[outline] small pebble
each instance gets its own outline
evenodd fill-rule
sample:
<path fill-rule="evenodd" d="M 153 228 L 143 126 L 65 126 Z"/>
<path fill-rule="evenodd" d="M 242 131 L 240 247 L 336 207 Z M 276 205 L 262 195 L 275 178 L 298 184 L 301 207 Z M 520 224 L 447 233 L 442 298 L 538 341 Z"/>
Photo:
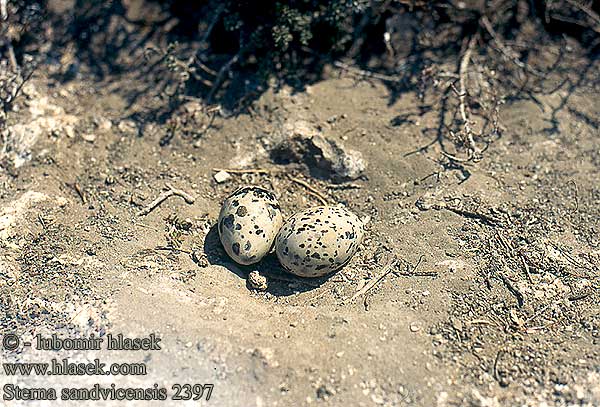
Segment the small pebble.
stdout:
<path fill-rule="evenodd" d="M 127 120 L 122 120 L 118 125 L 117 127 L 121 133 L 128 134 L 137 134 L 139 131 L 137 124 L 133 120 L 125 119 Z"/>
<path fill-rule="evenodd" d="M 251 288 L 257 290 L 261 291 L 265 291 L 268 287 L 268 282 L 266 277 L 261 275 L 260 275 L 258 271 L 254 270 L 249 273 L 248 278 L 248 283 Z"/>
<path fill-rule="evenodd" d="M 230 174 L 227 172 L 222 170 L 218 172 L 213 176 L 215 180 L 219 185 L 228 181 L 232 178 Z"/>
<path fill-rule="evenodd" d="M 82 139 L 90 143 L 93 143 L 95 141 L 96 137 L 94 134 L 82 134 Z"/>
<path fill-rule="evenodd" d="M 411 332 L 418 332 L 421 328 L 419 324 L 415 322 L 414 322 L 410 324 L 409 328 Z"/>

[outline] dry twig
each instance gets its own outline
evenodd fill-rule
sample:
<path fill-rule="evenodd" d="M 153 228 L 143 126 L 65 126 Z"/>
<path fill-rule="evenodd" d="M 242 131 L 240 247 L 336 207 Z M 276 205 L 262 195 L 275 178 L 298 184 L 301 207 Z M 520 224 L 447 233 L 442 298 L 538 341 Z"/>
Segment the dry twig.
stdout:
<path fill-rule="evenodd" d="M 239 61 L 242 56 L 244 50 L 241 47 L 237 54 L 236 54 L 227 62 L 222 66 L 217 75 L 213 83 L 213 85 L 207 97 L 207 101 L 210 103 L 214 98 L 216 94 L 221 87 L 225 81 L 231 70 Z"/>
<path fill-rule="evenodd" d="M 77 193 L 83 204 L 87 204 L 87 200 L 85 195 L 81 188 L 77 182 L 73 182 L 75 183 L 66 183 L 67 186 L 71 188 Z"/>
<path fill-rule="evenodd" d="M 387 264 L 382 271 L 378 277 L 372 279 L 362 288 L 353 295 L 346 303 L 350 303 L 358 297 L 366 293 L 378 284 L 382 280 L 391 272 L 393 271 L 394 267 L 397 262 L 397 259 L 394 255 L 391 260 Z"/>
<path fill-rule="evenodd" d="M 150 213 L 160 205 L 167 199 L 172 196 L 179 196 L 184 199 L 186 203 L 191 204 L 195 203 L 195 198 L 186 192 L 182 190 L 174 188 L 170 185 L 166 184 L 168 190 L 162 193 L 153 201 L 146 207 L 139 212 L 137 216 L 144 216 Z"/>
<path fill-rule="evenodd" d="M 500 359 L 503 355 L 506 352 L 502 349 L 498 351 L 494 361 L 493 370 L 493 375 L 494 377 L 502 387 L 506 387 L 507 384 L 506 381 L 501 378 L 499 373 L 498 366 Z"/>
<path fill-rule="evenodd" d="M 268 174 L 272 172 L 272 171 L 265 169 L 230 169 L 212 168 L 213 171 L 216 172 L 224 171 L 228 173 L 236 173 L 240 174 L 251 173 L 264 174 Z"/>
<path fill-rule="evenodd" d="M 595 27 L 588 27 L 600 34 L 600 16 L 596 13 L 589 7 L 575 0 L 564 0 L 568 3 L 577 8 L 583 12 L 595 23 Z"/>
<path fill-rule="evenodd" d="M 363 70 L 338 61 L 334 61 L 333 65 L 356 76 L 367 78 L 371 78 L 380 80 L 386 82 L 393 82 L 395 83 L 403 81 L 400 77 L 381 74 L 379 73 Z"/>
<path fill-rule="evenodd" d="M 158 246 L 153 250 L 162 251 L 173 251 L 185 253 L 191 255 L 192 253 L 191 251 L 174 247 L 170 246 Z"/>
<path fill-rule="evenodd" d="M 535 69 L 528 64 L 524 63 L 519 59 L 517 54 L 504 43 L 500 37 L 496 32 L 493 27 L 489 19 L 485 16 L 483 16 L 480 21 L 482 25 L 490 35 L 496 44 L 501 53 L 503 54 L 516 65 L 524 70 L 529 72 L 537 76 L 543 76 L 543 73 Z"/>
<path fill-rule="evenodd" d="M 519 307 L 523 307 L 524 303 L 524 297 L 522 293 L 517 289 L 507 277 L 502 274 L 498 274 L 498 276 L 503 283 L 507 289 L 516 299 Z"/>
<path fill-rule="evenodd" d="M 469 41 L 467 48 L 460 63 L 459 72 L 459 109 L 462 121 L 463 121 L 463 131 L 466 138 L 470 159 L 477 159 L 480 157 L 481 151 L 476 145 L 473 137 L 473 133 L 467 111 L 466 104 L 467 89 L 466 84 L 466 78 L 472 54 L 475 46 L 477 42 L 478 36 L 474 35 Z"/>
<path fill-rule="evenodd" d="M 393 274 L 397 276 L 420 277 L 437 277 L 438 273 L 434 271 L 430 271 L 418 272 L 416 271 L 425 256 L 421 255 L 415 266 L 411 270 L 409 264 L 406 265 L 406 271 L 394 271 Z"/>
<path fill-rule="evenodd" d="M 329 204 L 327 198 L 319 191 L 314 188 L 304 181 L 290 175 L 289 176 L 290 180 L 306 188 L 307 189 L 309 194 L 316 197 L 323 205 L 327 205 Z"/>

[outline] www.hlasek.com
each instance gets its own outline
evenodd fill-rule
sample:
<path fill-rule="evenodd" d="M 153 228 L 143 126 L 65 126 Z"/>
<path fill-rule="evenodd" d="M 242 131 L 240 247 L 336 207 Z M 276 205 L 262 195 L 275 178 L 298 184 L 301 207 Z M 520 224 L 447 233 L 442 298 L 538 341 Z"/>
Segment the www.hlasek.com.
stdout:
<path fill-rule="evenodd" d="M 120 387 L 115 384 L 103 385 L 96 383 L 91 386 L 79 388 L 75 387 L 56 388 L 52 387 L 41 387 L 33 388 L 6 383 L 2 388 L 2 401 L 21 400 L 143 400 L 165 400 L 169 397 L 173 400 L 210 400 L 214 385 L 209 383 L 173 384 L 170 390 L 155 383 L 150 387 L 142 387 L 134 388 Z M 34 347 L 40 351 L 77 350 L 99 350 L 103 348 L 107 350 L 152 351 L 161 350 L 160 338 L 153 334 L 143 338 L 128 338 L 120 334 L 114 336 L 110 334 L 105 337 L 96 337 L 92 335 L 88 338 L 60 338 L 55 334 L 47 338 L 37 334 L 32 342 L 21 341 L 20 337 L 14 334 L 6 334 L 1 338 L 4 350 L 13 351 Z M 76 362 L 66 358 L 60 359 L 54 358 L 47 362 L 2 362 L 3 369 L 5 376 L 88 376 L 99 375 L 110 376 L 147 376 L 147 367 L 145 363 L 112 363 L 108 365 L 95 358 L 92 362 Z"/>
<path fill-rule="evenodd" d="M 105 363 L 101 363 L 99 359 L 94 359 L 93 362 L 83 363 L 72 362 L 65 358 L 61 360 L 51 359 L 50 363 L 3 363 L 4 373 L 8 376 L 22 375 L 20 376 L 39 375 L 56 376 L 67 375 L 71 376 L 90 375 L 147 375 L 147 367 L 145 363 L 112 363 L 107 368 Z"/>

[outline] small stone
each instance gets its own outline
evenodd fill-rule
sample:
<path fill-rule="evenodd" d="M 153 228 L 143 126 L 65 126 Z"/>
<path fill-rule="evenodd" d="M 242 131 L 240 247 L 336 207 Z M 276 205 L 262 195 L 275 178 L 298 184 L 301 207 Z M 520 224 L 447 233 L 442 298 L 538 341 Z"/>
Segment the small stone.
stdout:
<path fill-rule="evenodd" d="M 94 134 L 84 134 L 80 137 L 87 142 L 93 143 L 95 141 L 96 137 Z"/>
<path fill-rule="evenodd" d="M 133 134 L 137 135 L 139 131 L 137 124 L 132 120 L 128 119 L 127 120 L 123 120 L 119 123 L 117 127 L 118 127 L 119 131 L 125 134 Z"/>
<path fill-rule="evenodd" d="M 210 264 L 207 255 L 202 251 L 197 249 L 193 249 L 191 253 L 191 259 L 200 267 L 204 268 L 209 266 Z"/>
<path fill-rule="evenodd" d="M 75 132 L 73 126 L 69 125 L 66 125 L 63 129 L 63 130 L 68 138 L 74 138 L 75 136 Z"/>
<path fill-rule="evenodd" d="M 334 388 L 327 384 L 325 384 L 318 387 L 316 392 L 317 394 L 317 398 L 319 399 L 326 400 L 330 398 L 332 396 L 336 394 L 336 392 Z"/>
<path fill-rule="evenodd" d="M 228 181 L 232 178 L 230 174 L 227 172 L 222 170 L 218 172 L 213 176 L 215 180 L 219 185 Z"/>
<path fill-rule="evenodd" d="M 268 287 L 268 282 L 266 277 L 261 275 L 260 275 L 258 271 L 254 270 L 249 273 L 248 278 L 248 285 L 253 289 L 260 291 L 265 291 Z"/>
<path fill-rule="evenodd" d="M 376 394 L 372 394 L 371 397 L 371 399 L 374 403 L 379 405 L 384 404 L 385 401 L 384 400 L 382 396 Z"/>
<path fill-rule="evenodd" d="M 105 131 L 109 131 L 112 127 L 112 121 L 106 118 L 100 118 L 96 120 L 96 124 L 100 130 Z"/>
<path fill-rule="evenodd" d="M 416 332 L 420 331 L 421 328 L 419 324 L 415 322 L 414 322 L 410 324 L 409 328 L 411 332 Z"/>

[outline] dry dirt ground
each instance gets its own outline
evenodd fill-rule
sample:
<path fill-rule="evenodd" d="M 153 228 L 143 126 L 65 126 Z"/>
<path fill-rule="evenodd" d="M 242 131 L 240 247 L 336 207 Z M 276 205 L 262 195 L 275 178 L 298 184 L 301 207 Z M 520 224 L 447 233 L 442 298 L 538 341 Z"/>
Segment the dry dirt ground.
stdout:
<path fill-rule="evenodd" d="M 0 178 L 0 280 L 2 316 L 1 333 L 16 332 L 25 340 L 39 333 L 71 337 L 120 333 L 133 337 L 155 333 L 162 338 L 163 350 L 132 352 L 40 352 L 33 349 L 3 350 L 3 360 L 40 362 L 63 354 L 78 360 L 134 361 L 148 363 L 148 376 L 103 378 L 71 377 L 66 380 L 1 375 L 1 381 L 27 387 L 108 385 L 169 388 L 175 383 L 215 383 L 211 400 L 200 405 L 238 406 L 463 406 L 600 406 L 600 224 L 600 147 L 599 62 L 584 61 L 591 69 L 573 68 L 573 74 L 585 77 L 576 85 L 563 84 L 552 92 L 509 102 L 501 108 L 503 136 L 488 147 L 480 163 L 450 163 L 434 142 L 438 113 L 418 114 L 416 96 L 408 91 L 390 106 L 388 90 L 380 84 L 335 74 L 297 94 L 285 88 L 265 93 L 248 113 L 233 117 L 217 115 L 209 130 L 199 133 L 207 119 L 195 102 L 186 103 L 167 125 L 145 119 L 144 112 L 159 101 L 149 95 L 130 103 L 136 83 L 126 76 L 95 82 L 82 75 L 66 83 L 54 78 L 51 65 L 27 83 L 10 119 Z M 359 253 L 346 268 L 326 280 L 300 280 L 282 273 L 273 254 L 256 267 L 270 279 L 266 293 L 250 290 L 245 280 L 252 267 L 235 266 L 221 249 L 214 227 L 222 199 L 241 185 L 254 184 L 275 190 L 286 215 L 319 203 L 303 186 L 289 180 L 290 173 L 323 193 L 331 203 L 342 203 L 370 221 Z M 302 165 L 278 163 L 269 152 L 285 134 L 286 124 L 302 120 L 320 128 L 322 134 L 362 153 L 368 164 L 364 178 L 338 185 L 312 176 Z M 193 205 L 173 196 L 144 217 L 138 214 L 170 184 L 196 197 Z M 233 173 L 228 183 L 216 184 L 213 168 L 266 169 L 268 173 Z M 359 289 L 382 273 L 395 256 L 392 271 L 364 295 L 349 301 Z M 156 405 L 198 405 L 170 400 Z M 192 132 L 178 132 L 185 124 Z"/>

